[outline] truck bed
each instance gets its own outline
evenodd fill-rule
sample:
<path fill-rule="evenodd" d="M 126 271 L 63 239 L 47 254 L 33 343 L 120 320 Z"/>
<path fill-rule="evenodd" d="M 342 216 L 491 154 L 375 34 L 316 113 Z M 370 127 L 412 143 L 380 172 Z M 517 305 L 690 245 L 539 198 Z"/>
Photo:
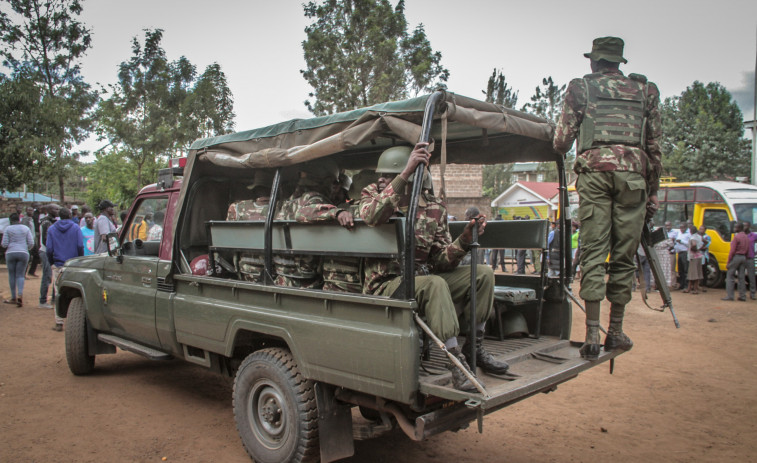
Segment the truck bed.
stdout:
<path fill-rule="evenodd" d="M 484 374 L 478 368 L 478 376 L 483 382 L 489 397 L 476 393 L 466 393 L 453 388 L 451 382 L 451 374 L 446 368 L 446 355 L 436 346 L 431 346 L 429 358 L 421 362 L 421 369 L 419 377 L 420 391 L 425 394 L 455 401 L 466 400 L 489 413 L 534 394 L 550 390 L 555 386 L 598 364 L 610 360 L 623 351 L 606 352 L 602 350 L 598 360 L 590 361 L 582 359 L 579 353 L 580 343 L 549 336 L 543 336 L 539 338 L 518 338 L 501 341 L 488 339 L 484 341 L 485 348 L 497 359 L 506 361 L 510 366 L 508 374 L 499 376 Z"/>

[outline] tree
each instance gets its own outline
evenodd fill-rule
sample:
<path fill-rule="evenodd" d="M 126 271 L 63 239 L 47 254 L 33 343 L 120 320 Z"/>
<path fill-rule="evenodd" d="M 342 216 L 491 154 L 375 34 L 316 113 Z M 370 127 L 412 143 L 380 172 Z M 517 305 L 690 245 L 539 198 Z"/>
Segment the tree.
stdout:
<path fill-rule="evenodd" d="M 225 134 L 233 132 L 234 126 L 233 96 L 227 84 L 226 77 L 218 63 L 210 64 L 197 81 L 192 91 L 184 101 L 181 112 L 183 118 L 182 125 L 187 128 L 188 134 L 183 138 L 190 142 L 195 139 Z"/>
<path fill-rule="evenodd" d="M 718 83 L 703 84 L 696 81 L 677 97 L 667 98 L 661 106 L 661 113 L 663 124 L 663 136 L 661 142 L 664 173 L 683 181 L 711 180 L 716 179 L 732 179 L 745 173 L 744 167 L 750 164 L 750 154 L 749 141 L 744 139 L 743 116 L 738 106 L 724 87 Z"/>
<path fill-rule="evenodd" d="M 516 106 L 518 98 L 518 92 L 513 90 L 506 82 L 506 78 L 502 71 L 495 68 L 489 78 L 486 91 L 481 92 L 487 97 L 485 101 L 503 106 L 507 108 L 513 108 Z"/>
<path fill-rule="evenodd" d="M 26 183 L 32 183 L 44 160 L 43 152 L 47 144 L 45 131 L 47 112 L 43 109 L 41 92 L 34 82 L 20 76 L 9 78 L 0 74 L 0 154 L 0 190 L 11 191 Z"/>
<path fill-rule="evenodd" d="M 555 84 L 551 76 L 542 79 L 542 87 L 537 86 L 534 93 L 530 99 L 530 103 L 526 103 L 521 110 L 544 118 L 556 123 L 559 117 L 562 107 L 562 103 L 566 87 L 565 83 L 561 86 Z"/>
<path fill-rule="evenodd" d="M 64 177 L 65 166 L 78 155 L 71 151 L 72 147 L 83 140 L 91 129 L 90 110 L 97 102 L 97 95 L 83 79 L 80 73 L 80 60 L 91 45 L 90 31 L 77 18 L 82 12 L 81 2 L 77 0 L 8 0 L 14 15 L 0 11 L 0 38 L 2 45 L 0 52 L 4 60 L 3 64 L 12 70 L 15 76 L 24 78 L 34 83 L 41 93 L 41 104 L 46 111 L 45 122 L 51 122 L 42 129 L 46 135 L 37 141 L 43 142 L 38 148 L 45 158 L 38 158 L 39 172 L 44 172 L 44 164 L 49 164 L 49 171 L 57 178 L 61 197 L 65 198 Z M 31 137 L 39 136 L 31 133 Z"/>
<path fill-rule="evenodd" d="M 370 105 L 380 102 L 405 98 L 409 94 L 431 89 L 448 79 L 449 72 L 441 66 L 441 53 L 433 52 L 422 25 L 417 26 L 412 35 L 408 34 L 403 0 L 393 9 L 388 0 L 325 0 L 322 4 L 312 1 L 304 5 L 305 16 L 315 22 L 305 28 L 307 36 L 303 46 L 307 69 L 300 72 L 314 90 L 305 104 L 315 115 L 324 115 Z"/>
<path fill-rule="evenodd" d="M 503 192 L 511 185 L 512 171 L 513 163 L 508 164 L 503 164 L 485 165 L 482 169 L 482 178 L 483 196 L 488 198 L 493 199 Z M 503 73 L 495 68 L 489 78 L 486 90 L 481 92 L 485 95 L 485 101 L 503 106 L 507 108 L 512 108 L 516 106 L 518 97 L 518 92 L 513 90 L 506 82 L 506 78 Z"/>
<path fill-rule="evenodd" d="M 545 118 L 553 124 L 557 124 L 562 108 L 566 86 L 564 83 L 562 86 L 555 84 L 551 76 L 542 79 L 542 85 L 535 88 L 535 92 L 530 99 L 530 103 L 526 103 L 521 110 Z M 558 181 L 558 176 L 556 166 L 553 162 L 547 163 L 540 163 L 536 171 L 543 174 L 544 181 L 549 182 L 554 182 Z M 575 152 L 573 147 L 570 152 L 566 154 L 566 170 L 569 174 L 572 170 L 571 167 L 575 158 Z"/>

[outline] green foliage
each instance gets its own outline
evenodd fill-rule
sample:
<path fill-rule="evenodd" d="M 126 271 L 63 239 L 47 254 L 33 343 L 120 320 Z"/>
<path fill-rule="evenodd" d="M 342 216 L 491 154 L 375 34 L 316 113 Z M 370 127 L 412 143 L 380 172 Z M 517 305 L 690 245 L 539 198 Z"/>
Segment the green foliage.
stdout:
<path fill-rule="evenodd" d="M 417 26 L 412 35 L 408 34 L 403 0 L 393 9 L 388 0 L 325 0 L 322 4 L 312 1 L 304 5 L 305 16 L 315 22 L 305 28 L 307 36 L 303 46 L 307 69 L 300 72 L 314 90 L 305 104 L 315 115 L 324 115 L 366 106 L 380 102 L 401 99 L 411 93 L 415 94 L 432 89 L 448 79 L 449 72 L 441 66 L 441 54 L 432 50 L 422 25 Z"/>
<path fill-rule="evenodd" d="M 518 92 L 513 90 L 506 82 L 506 78 L 502 71 L 495 68 L 489 78 L 486 90 L 482 92 L 486 97 L 485 101 L 503 106 L 507 108 L 513 108 L 516 106 L 518 98 Z"/>
<path fill-rule="evenodd" d="M 103 199 L 107 199 L 115 203 L 122 211 L 130 205 L 142 186 L 135 173 L 138 168 L 135 161 L 129 157 L 126 150 L 113 149 L 109 151 L 97 153 L 95 161 L 91 163 L 82 165 L 80 169 L 80 175 L 86 177 L 88 186 L 85 197 L 87 204 L 95 206 Z M 147 159 L 141 167 L 145 177 L 152 179 L 157 179 L 158 169 L 167 167 L 167 161 L 155 159 Z"/>
<path fill-rule="evenodd" d="M 542 86 L 537 86 L 534 93 L 530 99 L 530 103 L 526 103 L 521 110 L 541 117 L 551 121 L 556 124 L 560 114 L 566 85 L 560 86 L 554 83 L 552 77 L 542 78 Z"/>
<path fill-rule="evenodd" d="M 29 137 L 46 159 L 39 157 L 32 164 L 35 170 L 32 175 L 53 176 L 57 177 L 61 196 L 64 196 L 64 168 L 79 155 L 71 151 L 72 147 L 83 140 L 91 129 L 90 109 L 96 104 L 97 95 L 83 79 L 80 73 L 79 61 L 91 44 L 90 31 L 76 19 L 82 12 L 81 2 L 77 0 L 7 0 L 14 14 L 0 12 L 0 38 L 2 45 L 0 52 L 5 66 L 11 69 L 16 78 L 29 79 L 40 91 L 40 103 L 45 114 L 38 127 L 19 136 Z M 45 132 L 41 138 L 38 132 Z M 46 163 L 48 168 L 41 169 Z"/>
<path fill-rule="evenodd" d="M 47 144 L 45 130 L 48 124 L 43 123 L 48 113 L 43 109 L 41 92 L 34 82 L 19 76 L 12 78 L 0 75 L 0 153 L 0 190 L 13 191 L 26 183 L 32 183 L 38 175 L 41 167 L 45 160 L 43 152 Z"/>
<path fill-rule="evenodd" d="M 144 45 L 135 36 L 132 40 L 132 56 L 130 60 L 122 62 L 119 68 L 118 83 L 109 87 L 110 97 L 102 101 L 98 110 L 98 133 L 119 149 L 121 154 L 132 162 L 138 186 L 153 182 L 156 177 L 145 172 L 144 168 L 159 163 L 172 154 L 187 148 L 196 137 L 218 135 L 230 132 L 233 128 L 233 99 L 224 74 L 217 63 L 209 66 L 197 81 L 195 66 L 184 56 L 170 63 L 161 44 L 163 33 L 161 29 L 145 30 Z"/>
<path fill-rule="evenodd" d="M 495 164 L 482 166 L 482 180 L 483 196 L 492 200 L 501 194 L 511 185 L 512 171 L 513 164 Z M 485 101 L 503 106 L 509 108 L 513 108 L 517 104 L 518 92 L 513 90 L 506 82 L 506 79 L 500 70 L 494 69 L 488 81 L 486 90 L 481 92 L 486 96 Z"/>
<path fill-rule="evenodd" d="M 679 96 L 665 99 L 661 107 L 663 126 L 663 136 L 661 142 L 661 148 L 663 155 L 663 170 L 665 175 L 671 175 L 682 181 L 729 179 L 744 175 L 745 167 L 750 165 L 750 145 L 748 140 L 744 139 L 743 116 L 738 106 L 724 87 L 718 83 L 703 84 L 696 81 Z"/>

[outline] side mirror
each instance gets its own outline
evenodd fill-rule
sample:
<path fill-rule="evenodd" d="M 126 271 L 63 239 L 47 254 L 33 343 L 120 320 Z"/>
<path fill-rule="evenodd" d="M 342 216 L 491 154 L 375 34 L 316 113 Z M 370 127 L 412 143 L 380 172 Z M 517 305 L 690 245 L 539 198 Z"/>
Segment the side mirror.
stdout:
<path fill-rule="evenodd" d="M 123 258 L 119 241 L 118 242 L 118 237 L 117 233 L 109 233 L 107 236 L 107 241 L 108 255 L 112 257 L 117 257 L 118 263 L 122 262 Z"/>

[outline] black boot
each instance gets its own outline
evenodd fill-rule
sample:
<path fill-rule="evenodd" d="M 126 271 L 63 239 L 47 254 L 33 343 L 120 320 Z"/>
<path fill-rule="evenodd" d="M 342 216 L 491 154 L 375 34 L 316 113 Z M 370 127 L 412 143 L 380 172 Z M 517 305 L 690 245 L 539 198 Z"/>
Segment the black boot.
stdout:
<path fill-rule="evenodd" d="M 476 338 L 476 365 L 482 369 L 482 371 L 486 373 L 502 375 L 507 373 L 509 366 L 506 362 L 496 360 L 483 346 L 484 335 L 483 331 L 477 331 Z M 464 348 L 464 354 L 470 364 L 470 348 Z"/>
<path fill-rule="evenodd" d="M 449 361 L 446 367 L 451 371 L 453 385 L 455 389 L 468 392 L 473 392 L 478 390 L 465 375 L 453 362 Z M 459 346 L 449 349 L 449 350 L 462 364 L 464 368 L 470 372 L 470 368 L 465 357 L 462 353 Z"/>
<path fill-rule="evenodd" d="M 633 342 L 626 334 L 621 332 L 620 334 L 608 334 L 605 340 L 604 347 L 605 351 L 611 351 L 617 349 L 621 350 L 626 351 L 630 350 L 633 346 Z"/>
<path fill-rule="evenodd" d="M 599 327 L 599 322 L 597 321 L 586 319 L 586 326 L 587 330 L 585 343 L 582 346 L 579 351 L 582 358 L 589 360 L 597 360 L 600 352 L 599 335 L 598 329 Z"/>

